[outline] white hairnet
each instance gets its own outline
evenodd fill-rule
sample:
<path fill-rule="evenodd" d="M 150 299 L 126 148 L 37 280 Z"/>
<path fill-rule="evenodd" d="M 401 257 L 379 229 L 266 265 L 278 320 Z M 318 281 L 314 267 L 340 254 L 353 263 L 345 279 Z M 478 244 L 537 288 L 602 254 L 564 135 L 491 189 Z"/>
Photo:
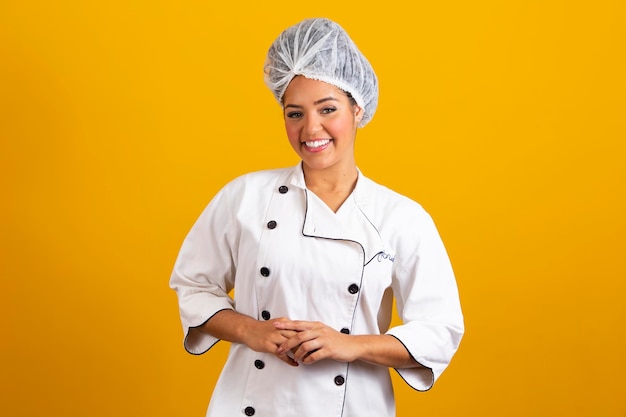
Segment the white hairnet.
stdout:
<path fill-rule="evenodd" d="M 330 20 L 322 18 L 305 20 L 284 30 L 269 48 L 265 65 L 265 82 L 281 105 L 284 93 L 292 79 L 298 75 L 328 83 L 350 94 L 364 111 L 359 127 L 365 126 L 371 119 L 376 111 L 378 100 L 378 81 L 372 67 L 342 27 Z"/>

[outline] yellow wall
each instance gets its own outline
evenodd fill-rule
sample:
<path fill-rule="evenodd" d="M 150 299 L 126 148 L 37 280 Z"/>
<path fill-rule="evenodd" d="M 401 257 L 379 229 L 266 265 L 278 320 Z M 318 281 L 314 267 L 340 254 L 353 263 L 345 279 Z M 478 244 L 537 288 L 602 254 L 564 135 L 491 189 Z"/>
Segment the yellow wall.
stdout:
<path fill-rule="evenodd" d="M 182 238 L 213 194 L 228 180 L 246 171 L 292 165 L 297 162 L 284 136 L 279 108 L 262 82 L 264 52 L 281 29 L 307 16 L 326 16 L 341 22 L 372 62 L 381 80 L 380 108 L 372 123 L 359 133 L 358 164 L 367 175 L 421 202 L 436 220 L 456 269 L 468 331 L 455 360 L 432 391 L 416 394 L 396 379 L 399 416 L 626 416 L 626 269 L 624 260 L 626 225 L 626 5 L 621 1 L 530 1 L 384 2 L 385 7 L 359 2 L 318 2 L 296 3 L 185 1 L 46 1 L 0 0 L 0 275 L 0 365 L 0 414 L 7 416 L 202 416 L 225 355 L 226 343 L 200 358 L 184 353 L 175 295 L 166 285 Z"/>

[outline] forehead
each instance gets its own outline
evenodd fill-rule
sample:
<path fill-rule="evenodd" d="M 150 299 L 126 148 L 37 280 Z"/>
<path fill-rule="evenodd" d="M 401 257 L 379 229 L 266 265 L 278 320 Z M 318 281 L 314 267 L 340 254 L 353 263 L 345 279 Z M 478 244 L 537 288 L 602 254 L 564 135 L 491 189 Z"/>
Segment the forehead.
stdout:
<path fill-rule="evenodd" d="M 313 103 L 324 98 L 332 98 L 339 101 L 348 100 L 347 95 L 341 90 L 335 86 L 322 81 L 311 79 L 301 76 L 297 76 L 292 79 L 283 96 L 283 104 L 308 104 L 308 102 Z"/>

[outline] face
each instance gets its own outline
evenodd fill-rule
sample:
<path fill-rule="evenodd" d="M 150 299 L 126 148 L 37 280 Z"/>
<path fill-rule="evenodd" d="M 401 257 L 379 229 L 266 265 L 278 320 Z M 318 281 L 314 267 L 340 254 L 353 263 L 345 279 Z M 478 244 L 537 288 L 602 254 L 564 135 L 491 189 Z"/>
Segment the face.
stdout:
<path fill-rule="evenodd" d="M 323 170 L 332 168 L 349 169 L 355 166 L 354 153 L 354 145 L 357 126 L 363 115 L 363 110 L 352 102 L 345 92 L 327 83 L 306 78 L 302 76 L 297 76 L 292 79 L 283 97 L 284 117 L 287 135 L 291 145 L 303 161 L 306 170 Z"/>

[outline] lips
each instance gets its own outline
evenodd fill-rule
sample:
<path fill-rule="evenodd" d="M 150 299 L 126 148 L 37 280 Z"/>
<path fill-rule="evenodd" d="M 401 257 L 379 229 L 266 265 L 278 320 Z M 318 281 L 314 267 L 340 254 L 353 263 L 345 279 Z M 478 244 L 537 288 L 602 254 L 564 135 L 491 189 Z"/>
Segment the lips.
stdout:
<path fill-rule="evenodd" d="M 306 141 L 305 144 L 308 147 L 313 148 L 317 148 L 326 145 L 331 141 L 327 139 L 319 139 L 321 140 Z"/>
<path fill-rule="evenodd" d="M 328 139 L 317 139 L 315 140 L 307 141 L 302 144 L 310 151 L 317 152 L 326 149 L 331 141 Z"/>

